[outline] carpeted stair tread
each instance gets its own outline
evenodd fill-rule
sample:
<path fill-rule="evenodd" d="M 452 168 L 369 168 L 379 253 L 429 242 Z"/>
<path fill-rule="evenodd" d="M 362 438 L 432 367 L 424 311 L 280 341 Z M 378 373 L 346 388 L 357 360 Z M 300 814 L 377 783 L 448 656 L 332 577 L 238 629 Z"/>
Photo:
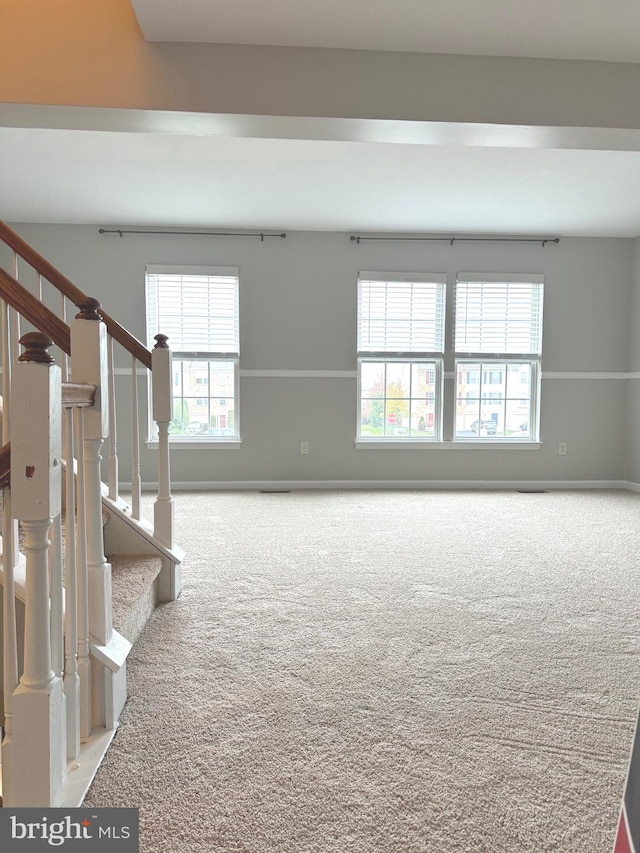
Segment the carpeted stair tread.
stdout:
<path fill-rule="evenodd" d="M 157 602 L 156 580 L 163 564 L 160 557 L 133 555 L 113 555 L 108 558 L 112 568 L 112 593 L 113 627 L 131 642 L 135 641 L 146 623 Z"/>

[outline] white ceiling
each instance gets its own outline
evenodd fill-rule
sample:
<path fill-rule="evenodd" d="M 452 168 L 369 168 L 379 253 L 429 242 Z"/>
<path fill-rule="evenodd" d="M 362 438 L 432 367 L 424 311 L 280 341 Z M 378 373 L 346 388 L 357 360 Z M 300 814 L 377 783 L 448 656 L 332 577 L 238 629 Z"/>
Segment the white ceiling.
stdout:
<path fill-rule="evenodd" d="M 128 111 L 130 126 L 100 117 L 87 124 L 49 124 L 50 116 L 29 126 L 8 119 L 4 104 L 0 125 L 0 218 L 12 222 L 50 222 L 130 226 L 279 229 L 635 237 L 640 234 L 640 149 L 636 135 L 630 143 L 606 140 L 607 129 L 567 129 L 567 140 L 543 136 L 563 129 L 503 129 L 489 125 L 438 125 L 426 123 L 385 123 L 370 130 L 320 125 L 335 120 L 283 118 L 275 131 L 266 117 L 208 117 L 197 114 L 144 114 L 137 125 L 136 111 Z M 517 55 L 640 61 L 640 2 L 636 0 L 413 0 L 322 0 L 136 0 L 132 1 L 147 38 Z"/>
<path fill-rule="evenodd" d="M 600 60 L 622 62 L 640 62 L 640 3 L 636 0 L 392 0 L 221 0 L 131 0 L 146 40 L 324 47 L 440 53 Z"/>

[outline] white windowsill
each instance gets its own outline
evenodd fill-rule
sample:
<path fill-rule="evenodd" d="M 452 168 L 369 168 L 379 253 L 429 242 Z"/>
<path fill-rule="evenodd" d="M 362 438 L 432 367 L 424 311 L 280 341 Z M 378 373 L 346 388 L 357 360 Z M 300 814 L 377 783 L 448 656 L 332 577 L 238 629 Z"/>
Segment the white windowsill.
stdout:
<path fill-rule="evenodd" d="M 394 439 L 387 440 L 367 439 L 356 439 L 355 445 L 357 449 L 394 450 L 466 450 L 539 450 L 543 443 L 532 441 L 506 441 L 482 439 L 474 441 L 443 441 L 427 440 L 421 441 Z"/>
<path fill-rule="evenodd" d="M 185 439 L 181 440 L 169 440 L 169 449 L 184 450 L 212 449 L 225 450 L 239 450 L 242 444 L 241 440 L 212 440 Z M 146 445 L 148 449 L 157 450 L 159 445 L 158 440 L 147 440 Z"/>

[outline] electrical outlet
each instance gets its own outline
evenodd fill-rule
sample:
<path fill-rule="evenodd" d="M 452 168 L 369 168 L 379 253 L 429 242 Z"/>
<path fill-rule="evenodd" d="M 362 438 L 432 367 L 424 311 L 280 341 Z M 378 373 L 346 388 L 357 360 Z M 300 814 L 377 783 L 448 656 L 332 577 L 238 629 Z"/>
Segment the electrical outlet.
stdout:
<path fill-rule="evenodd" d="M 300 454 L 304 455 L 308 455 L 309 453 L 309 442 L 307 441 L 301 441 L 300 446 Z"/>
<path fill-rule="evenodd" d="M 558 454 L 561 455 L 567 455 L 567 443 L 565 442 L 560 442 L 558 446 Z"/>

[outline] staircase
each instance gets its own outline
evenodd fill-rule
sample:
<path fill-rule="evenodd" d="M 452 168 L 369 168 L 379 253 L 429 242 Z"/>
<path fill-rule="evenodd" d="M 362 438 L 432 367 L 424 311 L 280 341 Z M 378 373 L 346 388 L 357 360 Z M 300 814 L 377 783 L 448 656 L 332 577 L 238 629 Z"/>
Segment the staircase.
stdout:
<path fill-rule="evenodd" d="M 163 335 L 156 336 L 157 346 L 150 351 L 10 229 L 0 221 L 0 239 L 11 251 L 11 272 L 0 267 L 2 398 L 2 439 L 0 453 L 0 488 L 2 492 L 2 547 L 0 577 L 2 600 L 1 773 L 3 806 L 16 807 L 79 806 L 115 732 L 126 697 L 126 660 L 132 645 L 157 602 L 178 598 L 183 553 L 174 541 L 174 509 L 171 495 L 168 432 L 171 416 L 171 354 Z M 150 382 L 149 411 L 158 433 L 158 489 L 151 522 L 141 514 L 140 430 L 147 417 L 141 414 L 139 386 L 146 376 Z M 118 411 L 114 365 L 124 360 L 131 364 L 130 403 Z M 124 478 L 116 437 L 123 426 L 130 432 L 131 464 Z M 29 290 L 20 281 L 36 282 Z M 127 499 L 119 493 L 123 481 Z"/>

